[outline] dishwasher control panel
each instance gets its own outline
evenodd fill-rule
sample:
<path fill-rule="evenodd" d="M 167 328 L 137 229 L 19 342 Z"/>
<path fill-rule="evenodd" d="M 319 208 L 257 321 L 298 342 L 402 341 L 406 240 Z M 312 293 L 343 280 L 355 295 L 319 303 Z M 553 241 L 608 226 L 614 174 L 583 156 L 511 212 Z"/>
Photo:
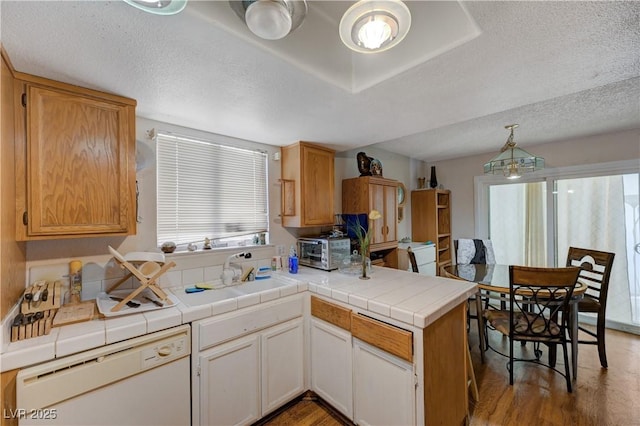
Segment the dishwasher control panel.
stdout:
<path fill-rule="evenodd" d="M 181 336 L 173 339 L 155 343 L 143 349 L 140 353 L 141 354 L 142 368 L 145 369 L 152 368 L 158 365 L 173 361 L 184 356 L 189 355 L 190 347 L 186 336 Z"/>

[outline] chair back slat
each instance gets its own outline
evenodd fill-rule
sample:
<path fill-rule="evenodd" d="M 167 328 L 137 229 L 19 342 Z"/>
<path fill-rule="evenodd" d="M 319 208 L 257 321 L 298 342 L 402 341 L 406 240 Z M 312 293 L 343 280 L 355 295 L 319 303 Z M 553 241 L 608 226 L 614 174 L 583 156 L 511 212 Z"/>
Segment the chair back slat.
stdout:
<path fill-rule="evenodd" d="M 566 266 L 577 266 L 581 268 L 579 280 L 589 286 L 585 294 L 596 300 L 601 304 L 605 305 L 608 292 L 608 287 L 611 270 L 615 254 L 596 250 L 570 247 L 568 252 Z"/>
<path fill-rule="evenodd" d="M 417 263 L 416 257 L 414 252 L 412 251 L 411 247 L 408 247 L 407 250 L 408 257 L 412 268 L 412 272 L 417 273 L 419 273 L 419 269 Z"/>

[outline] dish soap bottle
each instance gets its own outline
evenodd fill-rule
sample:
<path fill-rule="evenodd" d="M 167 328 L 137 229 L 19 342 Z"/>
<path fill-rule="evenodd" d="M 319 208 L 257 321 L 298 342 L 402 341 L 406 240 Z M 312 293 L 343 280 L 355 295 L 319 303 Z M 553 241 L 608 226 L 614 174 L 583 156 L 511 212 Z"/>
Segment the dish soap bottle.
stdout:
<path fill-rule="evenodd" d="M 295 274 L 298 273 L 298 260 L 294 246 L 291 246 L 290 250 L 289 259 L 289 273 Z"/>
<path fill-rule="evenodd" d="M 82 291 L 82 262 L 78 260 L 74 260 L 69 263 L 70 292 L 69 303 L 78 303 L 81 301 Z"/>

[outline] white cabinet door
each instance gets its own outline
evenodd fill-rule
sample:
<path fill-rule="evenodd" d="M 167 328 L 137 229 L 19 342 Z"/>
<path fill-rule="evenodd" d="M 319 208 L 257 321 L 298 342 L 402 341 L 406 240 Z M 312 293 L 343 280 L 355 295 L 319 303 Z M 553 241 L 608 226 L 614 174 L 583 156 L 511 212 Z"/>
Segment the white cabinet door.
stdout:
<path fill-rule="evenodd" d="M 312 390 L 347 417 L 353 420 L 352 388 L 352 351 L 351 334 L 344 330 L 312 317 L 310 323 L 311 367 L 311 386 Z"/>
<path fill-rule="evenodd" d="M 259 336 L 256 334 L 230 342 L 200 353 L 197 360 L 200 372 L 199 385 L 199 420 L 194 415 L 194 423 L 204 426 L 217 425 L 234 425 L 249 424 L 261 417 L 260 402 L 260 365 Z"/>
<path fill-rule="evenodd" d="M 415 425 L 415 382 L 412 364 L 381 350 L 367 344 L 357 339 L 353 339 L 353 363 L 354 373 L 353 377 L 354 395 L 354 422 L 359 425 Z"/>
<path fill-rule="evenodd" d="M 303 392 L 305 388 L 304 381 L 304 334 L 303 319 L 299 318 L 278 326 L 272 327 L 261 334 L 262 370 L 262 416 L 274 410 Z"/>

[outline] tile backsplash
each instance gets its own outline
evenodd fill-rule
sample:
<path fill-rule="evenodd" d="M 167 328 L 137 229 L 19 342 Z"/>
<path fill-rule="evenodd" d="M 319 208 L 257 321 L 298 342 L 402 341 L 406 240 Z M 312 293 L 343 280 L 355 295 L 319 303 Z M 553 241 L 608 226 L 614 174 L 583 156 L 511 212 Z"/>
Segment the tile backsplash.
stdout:
<path fill-rule="evenodd" d="M 159 282 L 160 287 L 167 288 L 218 280 L 222 272 L 224 262 L 229 255 L 242 251 L 251 252 L 252 256 L 250 260 L 244 260 L 234 259 L 234 263 L 253 266 L 255 268 L 270 266 L 271 259 L 275 254 L 275 246 L 263 246 L 229 249 L 170 254 L 165 257 L 166 262 L 172 261 L 177 264 L 160 277 Z M 100 293 L 109 289 L 125 276 L 127 270 L 120 267 L 116 261 L 109 254 L 104 256 L 77 257 L 72 260 L 79 260 L 83 263 L 82 272 L 82 300 L 94 299 Z M 39 261 L 27 265 L 27 279 L 26 286 L 38 280 L 61 280 L 68 291 L 69 280 L 67 276 L 69 272 L 69 261 L 61 261 L 57 259 L 51 262 Z M 138 284 L 138 280 L 132 277 L 118 287 L 118 289 L 135 288 Z"/>

